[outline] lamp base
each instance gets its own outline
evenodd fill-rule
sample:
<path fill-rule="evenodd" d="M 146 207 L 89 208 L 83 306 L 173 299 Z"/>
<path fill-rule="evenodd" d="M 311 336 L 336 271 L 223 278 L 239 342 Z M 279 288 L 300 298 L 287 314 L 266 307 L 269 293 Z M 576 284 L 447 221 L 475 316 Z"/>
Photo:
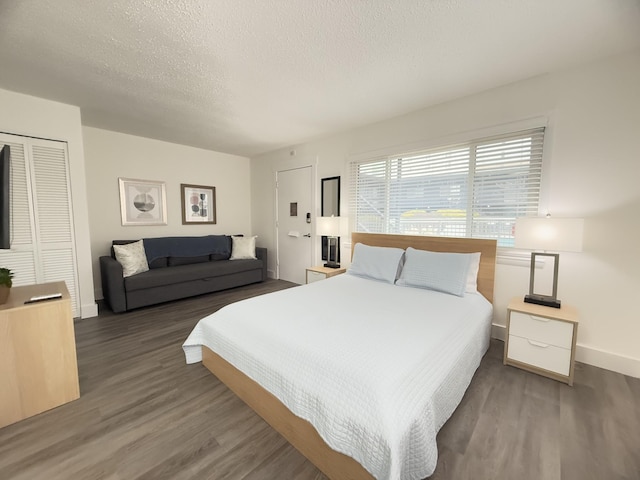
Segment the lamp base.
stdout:
<path fill-rule="evenodd" d="M 561 301 L 555 298 L 550 296 L 538 295 L 525 295 L 524 300 L 525 303 L 530 303 L 549 307 L 556 308 L 561 308 Z"/>
<path fill-rule="evenodd" d="M 340 268 L 340 264 L 335 262 L 328 262 L 324 264 L 324 267 L 336 269 Z"/>

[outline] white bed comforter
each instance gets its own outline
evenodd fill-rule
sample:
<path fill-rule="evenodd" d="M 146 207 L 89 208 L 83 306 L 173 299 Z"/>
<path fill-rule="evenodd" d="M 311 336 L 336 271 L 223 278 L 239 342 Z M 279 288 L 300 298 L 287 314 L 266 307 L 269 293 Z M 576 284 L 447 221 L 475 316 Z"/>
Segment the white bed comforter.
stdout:
<path fill-rule="evenodd" d="M 479 294 L 468 294 L 463 298 L 426 290 L 396 286 L 345 274 L 318 282 L 245 300 L 228 306 L 200 320 L 183 345 L 187 363 L 202 361 L 201 345 L 210 348 L 277 397 L 296 415 L 309 421 L 329 446 L 355 459 L 377 479 L 421 479 L 432 474 L 437 462 L 436 434 L 458 405 L 488 347 L 492 313 L 492 305 Z"/>

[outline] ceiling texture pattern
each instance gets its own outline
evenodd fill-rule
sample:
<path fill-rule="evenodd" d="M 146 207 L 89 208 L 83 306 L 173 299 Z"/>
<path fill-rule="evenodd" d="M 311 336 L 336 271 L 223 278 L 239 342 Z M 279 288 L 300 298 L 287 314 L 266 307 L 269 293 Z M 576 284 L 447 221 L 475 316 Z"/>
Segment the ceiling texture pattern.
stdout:
<path fill-rule="evenodd" d="M 248 157 L 411 112 L 439 103 L 578 64 L 640 48 L 640 0 L 142 0 L 0 0 L 0 88 L 80 106 L 83 124 Z"/>

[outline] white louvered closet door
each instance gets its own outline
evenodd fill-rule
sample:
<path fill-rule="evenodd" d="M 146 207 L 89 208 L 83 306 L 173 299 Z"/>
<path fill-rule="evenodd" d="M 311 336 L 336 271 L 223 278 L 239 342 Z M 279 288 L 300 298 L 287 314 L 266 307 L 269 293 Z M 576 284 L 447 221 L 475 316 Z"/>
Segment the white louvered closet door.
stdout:
<path fill-rule="evenodd" d="M 59 281 L 65 281 L 71 297 L 74 317 L 80 317 L 79 298 L 77 283 L 77 269 L 68 163 L 67 146 L 65 142 L 37 139 L 1 134 L 0 142 L 11 145 L 11 250 L 0 250 L 0 264 L 15 271 L 14 285 L 21 285 Z"/>

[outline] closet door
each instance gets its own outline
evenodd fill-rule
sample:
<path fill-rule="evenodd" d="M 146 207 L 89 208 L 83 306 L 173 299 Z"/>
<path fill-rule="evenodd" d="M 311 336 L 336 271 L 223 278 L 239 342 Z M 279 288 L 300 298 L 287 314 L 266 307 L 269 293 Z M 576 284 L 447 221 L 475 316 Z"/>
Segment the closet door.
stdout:
<path fill-rule="evenodd" d="M 33 204 L 36 223 L 36 242 L 39 260 L 37 267 L 39 283 L 65 281 L 71 297 L 74 318 L 80 316 L 77 287 L 77 275 L 71 194 L 69 180 L 67 146 L 65 142 L 31 139 L 29 143 L 32 169 L 31 175 Z"/>
<path fill-rule="evenodd" d="M 29 138 L 10 135 L 0 135 L 0 142 L 7 143 L 11 146 L 11 175 L 12 187 L 11 250 L 0 250 L 0 262 L 16 272 L 15 284 L 20 285 L 58 281 L 65 281 L 71 297 L 74 318 L 80 316 L 72 206 L 69 180 L 67 146 L 65 142 Z"/>

